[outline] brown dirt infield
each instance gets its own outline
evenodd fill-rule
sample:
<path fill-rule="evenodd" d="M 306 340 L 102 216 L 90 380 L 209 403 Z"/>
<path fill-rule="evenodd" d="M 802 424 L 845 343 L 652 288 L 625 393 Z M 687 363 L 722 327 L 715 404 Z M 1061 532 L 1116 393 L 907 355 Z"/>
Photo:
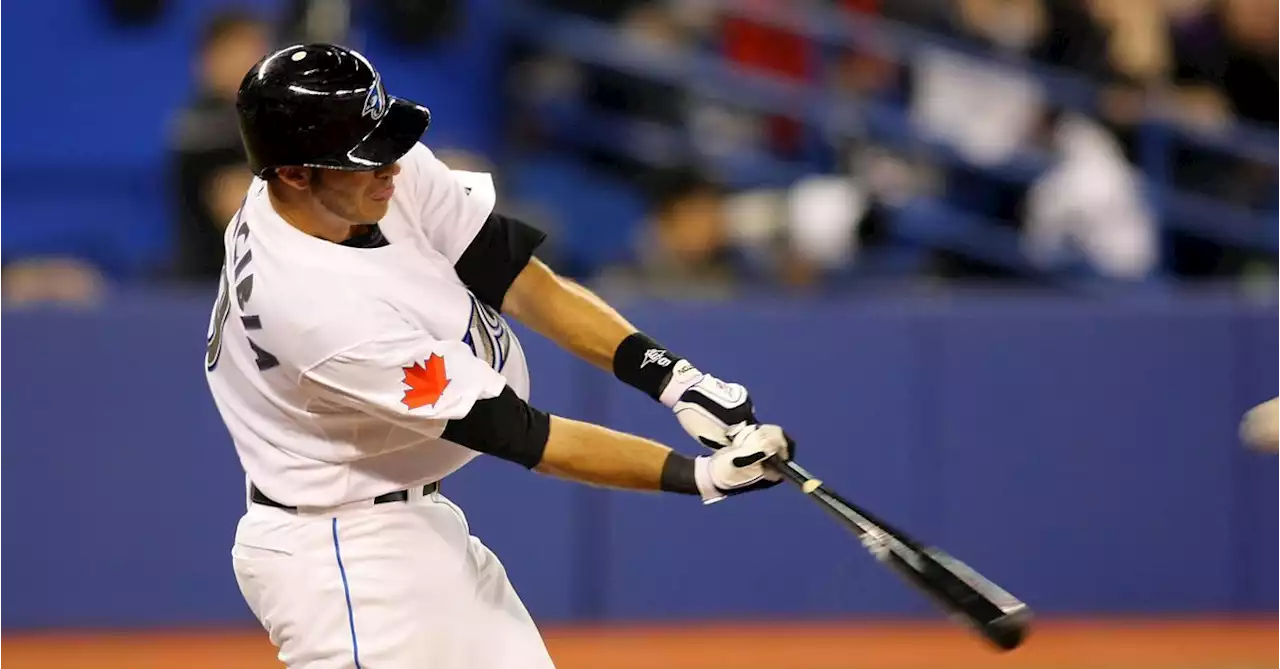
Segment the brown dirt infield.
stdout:
<path fill-rule="evenodd" d="M 1279 635 L 1275 618 L 1240 621 L 1042 621 L 1023 648 L 1008 654 L 993 653 L 962 629 L 948 624 L 802 622 L 588 627 L 549 627 L 544 632 L 559 669 L 880 669 L 1257 669 L 1277 667 Z M 280 669 L 272 648 L 259 630 L 134 633 L 5 633 L 1 647 L 5 669 L 130 669 L 211 668 Z"/>

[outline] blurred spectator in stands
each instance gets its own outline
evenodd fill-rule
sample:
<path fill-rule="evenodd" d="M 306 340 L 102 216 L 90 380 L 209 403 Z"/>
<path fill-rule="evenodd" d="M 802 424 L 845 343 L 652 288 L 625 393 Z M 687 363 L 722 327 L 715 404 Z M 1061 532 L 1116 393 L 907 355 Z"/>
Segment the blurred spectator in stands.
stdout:
<path fill-rule="evenodd" d="M 1167 3 L 1162 0 L 1135 0 L 1119 3 L 1108 0 L 1089 0 L 1085 5 L 1096 26 L 1107 32 L 1105 44 L 1080 46 L 1103 46 L 1100 53 L 1107 58 L 1106 67 L 1131 82 L 1145 86 L 1156 86 L 1164 80 L 1170 60 L 1167 31 L 1168 13 L 1173 3 Z M 1086 62 L 1101 69 L 1102 65 L 1082 55 Z"/>
<path fill-rule="evenodd" d="M 88 306 L 98 303 L 106 291 L 106 282 L 100 272 L 89 263 L 71 257 L 34 257 L 6 263 L 2 273 L 3 301 L 6 308 L 45 303 L 79 306 Z"/>
<path fill-rule="evenodd" d="M 1277 128 L 1277 3 L 1271 0 L 1216 0 L 1177 15 L 1170 28 L 1172 81 L 1176 86 L 1181 117 L 1209 132 L 1239 120 L 1273 129 Z M 1276 204 L 1276 168 L 1202 148 L 1178 144 L 1171 177 L 1178 188 L 1204 194 L 1237 205 L 1274 212 Z M 1274 268 L 1274 254 L 1262 254 L 1176 233 L 1173 238 L 1176 271 L 1184 275 L 1214 277 L 1238 275 L 1252 264 L 1263 263 Z"/>
<path fill-rule="evenodd" d="M 271 47 L 271 28 L 252 14 L 233 10 L 215 16 L 204 29 L 195 63 L 197 70 L 197 88 L 191 101 L 179 114 L 173 128 L 170 150 L 177 208 L 176 256 L 173 270 L 177 277 L 186 280 L 215 279 L 223 260 L 222 232 L 238 208 L 252 176 L 247 166 L 240 139 L 234 105 L 237 90 L 244 75 Z"/>
<path fill-rule="evenodd" d="M 593 103 L 606 111 L 668 125 L 683 123 L 685 119 L 685 94 L 678 89 L 648 79 L 614 71 L 595 71 L 591 96 Z M 663 1 L 662 2 L 630 3 L 632 8 L 620 17 L 621 38 L 656 59 L 683 54 L 687 49 L 690 37 L 686 28 Z"/>
<path fill-rule="evenodd" d="M 1033 262 L 1048 270 L 1069 269 L 1082 264 L 1098 274 L 1109 278 L 1131 280 L 1147 278 L 1156 268 L 1158 258 L 1156 221 L 1143 196 L 1135 169 L 1128 163 L 1118 142 L 1095 120 L 1076 114 L 1066 114 L 1051 121 L 1048 128 L 1048 148 L 1054 164 L 1032 187 L 1025 210 L 1024 250 Z"/>
<path fill-rule="evenodd" d="M 1042 86 L 1027 75 L 997 61 L 974 58 L 954 52 L 926 49 L 913 65 L 912 115 L 915 121 L 927 135 L 954 146 L 966 160 L 982 167 L 997 166 L 1013 158 L 1033 133 L 1044 109 Z M 1046 27 L 1044 10 L 1039 0 L 958 0 L 954 28 L 962 39 L 989 50 L 998 59 L 1024 60 L 1041 38 Z"/>
<path fill-rule="evenodd" d="M 834 55 L 834 70 L 828 73 L 826 84 L 831 89 L 861 97 L 875 96 L 883 94 L 894 88 L 901 73 L 899 65 L 891 60 L 873 46 L 855 44 L 850 48 L 841 50 Z M 884 4 L 894 4 L 885 0 L 838 0 L 837 7 L 853 17 L 880 17 Z M 814 49 L 818 45 L 813 45 L 809 48 Z"/>
<path fill-rule="evenodd" d="M 726 217 L 724 189 L 691 172 L 676 170 L 661 175 L 653 187 L 652 210 L 635 243 L 633 260 L 627 264 L 606 268 L 594 282 L 603 289 L 631 291 L 668 298 L 707 297 L 721 298 L 730 296 L 742 277 L 730 240 Z"/>
<path fill-rule="evenodd" d="M 789 244 L 801 258 L 814 266 L 828 280 L 857 264 L 867 265 L 865 251 L 882 249 L 891 241 L 887 233 L 890 218 L 886 205 L 899 204 L 924 192 L 929 170 L 893 149 L 870 133 L 843 132 L 826 140 L 836 149 L 835 174 L 804 178 L 792 186 L 790 195 Z M 844 98 L 855 115 L 865 109 L 864 102 L 881 105 L 880 109 L 905 107 L 906 65 L 891 58 L 892 50 L 872 44 L 860 43 L 832 53 L 825 81 L 826 87 L 835 97 Z M 886 18 L 919 26 L 934 26 L 947 20 L 947 0 L 831 0 L 837 8 L 857 18 Z M 891 271 L 905 271 L 905 266 Z"/>
<path fill-rule="evenodd" d="M 1090 10 L 1089 2 L 1080 0 L 1043 0 L 1044 18 L 1047 27 L 1041 38 L 1031 51 L 1031 56 L 1038 62 L 1070 69 L 1102 82 L 1111 78 L 1115 73 L 1108 56 L 1108 30 Z"/>
<path fill-rule="evenodd" d="M 834 175 L 812 175 L 799 180 L 789 188 L 786 197 L 786 234 L 781 279 L 785 284 L 795 287 L 815 285 L 825 277 L 856 264 L 864 243 L 869 240 L 871 204 L 866 184 L 849 177 Z"/>
<path fill-rule="evenodd" d="M 859 275 L 867 252 L 886 248 L 888 226 L 887 212 L 861 170 L 854 176 L 812 173 L 783 188 L 757 188 L 734 193 L 726 198 L 725 210 L 728 244 L 744 282 L 749 281 L 757 288 L 774 287 L 803 292 L 836 288 Z M 880 271 L 891 269 L 883 263 L 874 263 Z M 884 163 L 873 167 L 879 171 L 889 164 Z"/>
<path fill-rule="evenodd" d="M 1109 19 L 1115 15 L 1116 3 L 1105 0 L 1094 2 L 1090 0 L 1043 0 L 1047 25 L 1043 38 L 1030 54 L 1036 62 L 1057 68 L 1064 68 L 1084 76 L 1100 87 L 1097 111 L 1104 126 L 1114 133 L 1131 161 L 1136 159 L 1137 127 L 1143 116 L 1146 92 L 1161 85 L 1165 64 L 1151 38 L 1159 35 L 1159 23 L 1125 22 L 1126 30 L 1117 30 L 1115 23 Z M 1150 0 L 1135 0 L 1128 8 L 1152 7 Z M 1147 15 L 1155 13 L 1156 7 L 1148 10 Z"/>
<path fill-rule="evenodd" d="M 1059 54 L 1065 57 L 1062 64 L 1094 76 L 1102 85 L 1098 101 L 1100 115 L 1120 137 L 1132 162 L 1140 162 L 1143 158 L 1138 154 L 1143 124 L 1148 121 L 1153 104 L 1168 98 L 1173 57 L 1168 24 L 1172 16 L 1200 11 L 1208 0 L 1134 0 L 1130 2 L 1113 2 L 1109 0 L 1089 0 L 1070 8 L 1063 7 L 1071 0 L 1058 0 L 1056 14 L 1075 30 L 1066 35 L 1060 48 L 1051 49 L 1049 55 Z M 1191 110 L 1190 115 L 1195 116 L 1194 104 L 1166 106 L 1164 111 Z"/>
<path fill-rule="evenodd" d="M 1019 219 L 1019 209 L 1027 188 L 1025 181 L 1000 175 L 992 170 L 1017 164 L 1047 112 L 1043 84 L 1021 69 L 1048 30 L 1046 13 L 1041 0 L 956 0 L 948 29 L 953 37 L 986 54 L 982 57 L 926 47 L 916 57 L 910 67 L 910 117 L 923 136 L 952 148 L 965 164 L 948 165 L 944 170 L 945 202 L 961 211 L 1014 229 Z M 941 250 L 935 256 L 934 272 L 945 277 L 1009 278 L 1009 273 L 1002 268 Z"/>
<path fill-rule="evenodd" d="M 797 84 L 814 81 L 818 69 L 815 60 L 817 51 L 807 38 L 772 21 L 765 21 L 730 13 L 720 20 L 720 39 L 726 59 L 740 69 L 777 80 Z M 782 116 L 767 116 L 758 120 L 762 147 L 781 157 L 796 158 L 803 148 L 805 127 L 794 119 Z M 771 0 L 740 0 L 739 4 L 746 9 L 781 19 L 784 24 L 793 12 L 798 14 L 807 11 L 809 2 L 778 3 Z"/>
<path fill-rule="evenodd" d="M 685 91 L 664 82 L 607 67 L 586 63 L 571 64 L 560 58 L 536 55 L 534 66 L 520 69 L 536 74 L 538 80 L 516 82 L 527 97 L 530 86 L 552 87 L 550 91 L 532 91 L 534 97 L 557 93 L 579 98 L 587 110 L 610 120 L 636 123 L 639 129 L 650 123 L 662 128 L 679 130 L 688 124 L 688 97 Z M 637 58 L 659 62 L 677 57 L 686 51 L 692 38 L 689 28 L 671 8 L 671 3 L 659 0 L 629 0 L 613 2 L 581 2 L 577 0 L 539 0 L 542 4 L 617 25 L 620 44 Z M 594 165 L 616 176 L 627 178 L 647 178 L 656 163 L 666 162 L 673 157 L 657 155 L 638 158 L 614 147 L 602 147 L 578 141 L 575 150 Z M 577 139 L 570 137 L 570 145 Z"/>
<path fill-rule="evenodd" d="M 1266 0 L 1218 0 L 1197 4 L 1200 10 L 1180 13 L 1170 25 L 1174 81 L 1182 98 L 1195 114 L 1195 119 L 1212 126 L 1229 120 L 1238 119 L 1273 127 L 1277 125 L 1277 3 Z"/>

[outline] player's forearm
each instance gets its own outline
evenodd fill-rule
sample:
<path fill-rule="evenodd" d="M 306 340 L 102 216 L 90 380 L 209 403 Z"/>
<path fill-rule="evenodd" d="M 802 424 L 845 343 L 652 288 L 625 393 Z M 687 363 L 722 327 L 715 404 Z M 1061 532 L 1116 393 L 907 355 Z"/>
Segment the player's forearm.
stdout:
<path fill-rule="evenodd" d="M 532 329 L 554 341 L 566 350 L 615 376 L 620 380 L 670 407 L 674 406 L 684 392 L 706 376 L 688 361 L 636 328 L 600 298 L 584 287 L 558 276 L 536 259 L 531 259 L 512 284 L 504 298 L 503 309 Z M 741 400 L 736 405 L 745 407 L 744 415 L 751 414 L 745 391 L 740 389 Z"/>
<path fill-rule="evenodd" d="M 540 461 L 534 470 L 553 476 L 604 487 L 637 490 L 660 490 L 690 494 L 698 494 L 694 473 L 694 460 L 674 452 L 669 448 L 650 440 L 591 424 L 552 415 L 549 435 Z"/>
<path fill-rule="evenodd" d="M 532 259 L 516 278 L 504 299 L 503 310 L 530 328 L 576 356 L 606 371 L 613 371 L 613 355 L 623 340 L 637 329 L 609 305 L 585 287 L 557 275 L 536 259 Z"/>

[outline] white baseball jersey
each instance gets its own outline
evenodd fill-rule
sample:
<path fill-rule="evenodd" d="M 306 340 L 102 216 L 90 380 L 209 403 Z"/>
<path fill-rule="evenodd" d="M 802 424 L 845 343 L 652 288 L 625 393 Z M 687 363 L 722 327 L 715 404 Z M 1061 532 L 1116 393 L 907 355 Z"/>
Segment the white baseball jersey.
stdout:
<path fill-rule="evenodd" d="M 479 453 L 439 438 L 448 420 L 464 418 L 476 401 L 498 396 L 508 384 L 521 399 L 529 399 L 528 369 L 519 342 L 495 310 L 476 299 L 453 268 L 492 211 L 496 195 L 489 175 L 451 171 L 420 143 L 401 159 L 388 214 L 378 223 L 389 244 L 371 249 L 340 245 L 305 234 L 282 219 L 271 206 L 265 182 L 256 178 L 225 237 L 226 260 L 219 299 L 211 319 L 206 360 L 207 380 L 249 480 L 271 498 L 283 504 L 310 507 L 335 506 L 442 479 Z"/>

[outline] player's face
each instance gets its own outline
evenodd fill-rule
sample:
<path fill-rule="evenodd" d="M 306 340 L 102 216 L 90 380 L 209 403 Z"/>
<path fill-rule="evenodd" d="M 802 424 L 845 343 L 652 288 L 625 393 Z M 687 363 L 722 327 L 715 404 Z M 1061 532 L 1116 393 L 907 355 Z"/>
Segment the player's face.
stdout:
<path fill-rule="evenodd" d="M 394 189 L 393 177 L 401 171 L 397 163 L 371 171 L 359 171 L 317 170 L 311 185 L 312 192 L 322 206 L 338 217 L 356 224 L 369 224 L 379 222 L 386 214 Z"/>

